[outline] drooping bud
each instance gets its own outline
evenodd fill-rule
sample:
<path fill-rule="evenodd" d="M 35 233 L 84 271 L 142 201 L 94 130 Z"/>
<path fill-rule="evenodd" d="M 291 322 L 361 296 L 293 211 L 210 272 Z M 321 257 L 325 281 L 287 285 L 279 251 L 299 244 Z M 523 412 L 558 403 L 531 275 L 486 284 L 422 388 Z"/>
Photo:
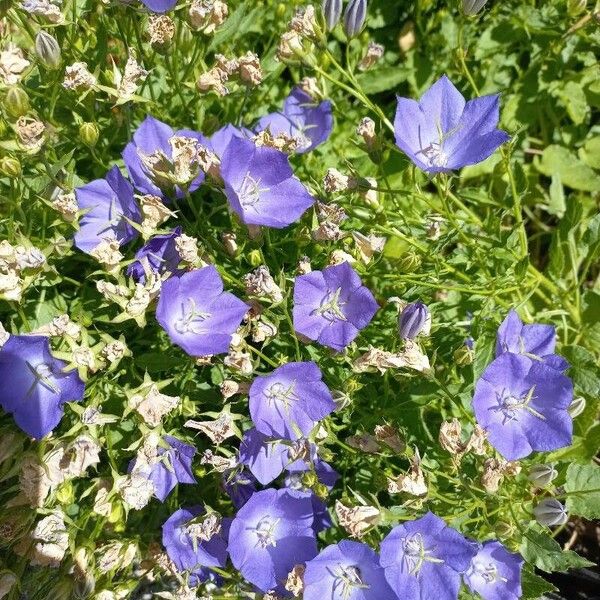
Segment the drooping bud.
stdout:
<path fill-rule="evenodd" d="M 79 134 L 82 142 L 91 148 L 95 146 L 99 138 L 99 131 L 97 125 L 91 122 L 85 122 L 81 124 L 79 130 Z"/>
<path fill-rule="evenodd" d="M 474 16 L 481 11 L 487 2 L 487 0 L 463 0 L 462 5 L 463 13 L 467 16 Z"/>
<path fill-rule="evenodd" d="M 399 334 L 402 339 L 413 339 L 421 333 L 427 333 L 427 322 L 430 321 L 430 313 L 426 306 L 420 302 L 416 302 L 407 305 L 401 312 L 399 320 Z"/>
<path fill-rule="evenodd" d="M 36 54 L 42 63 L 49 69 L 56 69 L 60 66 L 61 60 L 61 50 L 57 40 L 50 34 L 43 30 L 40 30 L 36 37 L 35 46 Z"/>
<path fill-rule="evenodd" d="M 566 523 L 568 519 L 568 513 L 565 507 L 557 500 L 553 498 L 546 498 L 536 506 L 533 510 L 536 520 L 542 525 L 549 527 L 562 525 Z"/>
<path fill-rule="evenodd" d="M 342 11 L 342 0 L 322 0 L 322 11 L 325 21 L 327 29 L 330 30 L 334 29 L 338 23 L 340 19 Z"/>
<path fill-rule="evenodd" d="M 367 0 L 350 0 L 344 15 L 344 30 L 348 38 L 352 38 L 358 36 L 361 32 L 366 19 L 367 9 Z"/>
<path fill-rule="evenodd" d="M 550 484 L 558 475 L 558 473 L 552 465 L 539 464 L 532 466 L 529 472 L 528 479 L 536 486 L 542 488 Z"/>
<path fill-rule="evenodd" d="M 15 118 L 20 117 L 28 113 L 30 107 L 29 98 L 26 92 L 21 88 L 16 86 L 10 88 L 6 94 L 5 100 L 5 104 L 4 104 L 9 115 Z"/>
<path fill-rule="evenodd" d="M 584 397 L 576 397 L 572 402 L 568 408 L 568 411 L 572 418 L 579 416 L 584 410 L 586 406 L 586 401 Z"/>

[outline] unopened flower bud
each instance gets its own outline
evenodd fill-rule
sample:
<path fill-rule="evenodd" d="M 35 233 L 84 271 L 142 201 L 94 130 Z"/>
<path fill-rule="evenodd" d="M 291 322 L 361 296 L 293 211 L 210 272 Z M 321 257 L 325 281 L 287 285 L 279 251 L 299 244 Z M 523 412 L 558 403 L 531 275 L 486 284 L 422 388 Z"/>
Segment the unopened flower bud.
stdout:
<path fill-rule="evenodd" d="M 348 38 L 352 38 L 358 36 L 361 32 L 365 22 L 367 11 L 367 0 L 350 0 L 344 15 L 344 30 Z"/>
<path fill-rule="evenodd" d="M 409 21 L 404 24 L 400 32 L 398 39 L 398 44 L 400 49 L 402 53 L 406 53 L 414 47 L 416 42 L 415 25 L 413 21 Z"/>
<path fill-rule="evenodd" d="M 82 142 L 91 148 L 95 146 L 99 138 L 99 131 L 97 125 L 91 122 L 85 122 L 81 124 L 79 130 L 79 134 Z"/>
<path fill-rule="evenodd" d="M 567 6 L 567 10 L 570 16 L 577 16 L 585 10 L 587 4 L 587 0 L 568 0 Z"/>
<path fill-rule="evenodd" d="M 410 273 L 416 271 L 419 267 L 421 263 L 421 257 L 412 250 L 408 250 L 401 258 L 398 266 L 400 271 L 406 273 Z"/>
<path fill-rule="evenodd" d="M 542 488 L 547 486 L 559 475 L 553 465 L 538 464 L 532 466 L 529 472 L 528 479 L 536 486 Z"/>
<path fill-rule="evenodd" d="M 458 366 L 467 366 L 473 363 L 474 359 L 474 352 L 472 348 L 466 343 L 457 349 L 456 349 L 453 355 L 455 361 Z"/>
<path fill-rule="evenodd" d="M 61 50 L 57 40 L 50 34 L 43 30 L 40 30 L 36 37 L 35 46 L 36 54 L 42 63 L 49 69 L 56 69 L 60 66 L 61 60 Z"/>
<path fill-rule="evenodd" d="M 327 29 L 330 30 L 334 29 L 338 23 L 340 19 L 342 11 L 342 0 L 322 0 L 322 11 L 325 21 Z"/>
<path fill-rule="evenodd" d="M 5 107 L 9 115 L 15 118 L 25 115 L 28 112 L 30 107 L 29 98 L 26 92 L 21 88 L 16 86 L 10 88 L 6 94 L 5 101 Z"/>
<path fill-rule="evenodd" d="M 572 402 L 568 408 L 568 411 L 572 418 L 579 416 L 584 410 L 586 406 L 586 401 L 584 397 L 576 397 Z"/>
<path fill-rule="evenodd" d="M 549 527 L 563 525 L 568 521 L 568 514 L 566 508 L 557 500 L 553 498 L 549 498 L 542 500 L 533 510 L 533 512 L 537 521 L 542 525 Z"/>
<path fill-rule="evenodd" d="M 421 333 L 427 333 L 427 323 L 430 322 L 430 314 L 428 309 L 422 302 L 416 302 L 407 305 L 401 312 L 399 320 L 399 334 L 402 339 L 414 339 Z"/>
<path fill-rule="evenodd" d="M 21 174 L 21 164 L 17 158 L 11 157 L 3 157 L 0 161 L 0 173 L 11 178 L 18 178 Z"/>
<path fill-rule="evenodd" d="M 467 16 L 475 16 L 484 7 L 488 0 L 463 0 L 462 5 L 463 13 Z"/>

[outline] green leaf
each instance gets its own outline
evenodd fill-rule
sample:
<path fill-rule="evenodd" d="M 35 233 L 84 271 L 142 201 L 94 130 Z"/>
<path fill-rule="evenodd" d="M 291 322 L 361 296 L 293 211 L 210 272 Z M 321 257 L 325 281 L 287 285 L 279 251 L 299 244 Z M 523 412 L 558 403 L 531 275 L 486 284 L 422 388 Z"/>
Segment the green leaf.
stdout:
<path fill-rule="evenodd" d="M 549 196 L 550 200 L 548 206 L 548 212 L 559 217 L 559 218 L 563 216 L 566 210 L 566 207 L 564 190 L 560 176 L 557 172 L 556 174 L 552 175 L 552 181 L 549 190 Z"/>
<path fill-rule="evenodd" d="M 564 147 L 556 145 L 550 145 L 543 152 L 541 160 L 537 163 L 537 167 L 540 172 L 549 177 L 557 173 L 560 175 L 563 184 L 576 190 L 589 191 L 600 191 L 600 176 L 593 171 L 590 167 L 578 159 L 576 155 Z"/>
<path fill-rule="evenodd" d="M 564 572 L 571 568 L 580 568 L 590 566 L 594 564 L 572 551 L 563 551 L 558 543 L 546 533 L 542 533 L 533 528 L 530 528 L 524 532 L 520 548 L 520 552 L 527 562 L 533 564 L 540 569 L 546 572 L 550 572 L 557 571 Z"/>
<path fill-rule="evenodd" d="M 583 123 L 588 113 L 588 106 L 586 97 L 581 85 L 573 81 L 565 83 L 560 95 L 563 104 L 564 104 L 571 119 L 576 125 Z"/>
<path fill-rule="evenodd" d="M 568 468 L 564 488 L 568 495 L 566 502 L 567 509 L 572 513 L 588 519 L 595 519 L 600 518 L 600 467 L 593 465 L 585 465 L 571 464 Z"/>
<path fill-rule="evenodd" d="M 586 141 L 579 153 L 581 159 L 592 168 L 600 169 L 600 136 L 596 136 Z"/>
<path fill-rule="evenodd" d="M 521 600 L 537 600 L 550 592 L 556 591 L 557 588 L 543 578 L 534 573 L 527 565 L 523 569 L 521 578 L 522 592 Z"/>
<path fill-rule="evenodd" d="M 407 80 L 408 74 L 406 70 L 401 67 L 395 66 L 391 67 L 386 67 L 366 72 L 357 77 L 360 86 L 366 94 L 372 94 L 382 92 L 396 87 L 401 83 Z"/>
<path fill-rule="evenodd" d="M 473 370 L 474 382 L 477 382 L 482 373 L 488 365 L 492 362 L 495 348 L 495 335 L 489 332 L 485 332 L 483 336 L 478 337 L 475 348 L 475 356 L 473 364 Z"/>

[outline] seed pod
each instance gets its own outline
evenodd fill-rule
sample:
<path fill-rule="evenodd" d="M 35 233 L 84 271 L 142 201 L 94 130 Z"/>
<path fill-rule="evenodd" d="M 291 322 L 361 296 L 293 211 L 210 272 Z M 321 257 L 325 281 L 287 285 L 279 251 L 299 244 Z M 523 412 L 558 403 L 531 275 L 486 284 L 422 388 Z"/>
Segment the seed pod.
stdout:
<path fill-rule="evenodd" d="M 325 19 L 327 30 L 333 30 L 338 23 L 340 19 L 342 11 L 342 0 L 322 0 L 322 9 L 323 15 Z"/>
<path fill-rule="evenodd" d="M 17 118 L 26 115 L 30 107 L 29 98 L 26 92 L 20 87 L 15 86 L 10 88 L 7 93 L 5 99 L 5 107 L 10 116 Z"/>
<path fill-rule="evenodd" d="M 56 69 L 60 66 L 61 60 L 61 50 L 57 40 L 50 34 L 43 30 L 42 30 L 36 35 L 35 46 L 36 54 L 42 63 L 49 69 Z"/>
<path fill-rule="evenodd" d="M 367 0 L 350 0 L 344 15 L 344 30 L 348 38 L 353 38 L 360 34 L 366 20 L 367 8 Z"/>
<path fill-rule="evenodd" d="M 572 418 L 579 416 L 584 410 L 586 406 L 586 401 L 584 397 L 576 397 L 572 402 L 568 408 L 568 411 Z"/>
<path fill-rule="evenodd" d="M 0 160 L 0 173 L 11 178 L 18 178 L 21 173 L 21 165 L 17 158 L 11 157 L 5 157 Z"/>
<path fill-rule="evenodd" d="M 463 12 L 466 16 L 474 16 L 484 7 L 488 0 L 463 0 L 462 6 Z"/>
<path fill-rule="evenodd" d="M 93 123 L 89 122 L 85 122 L 80 125 L 79 132 L 80 137 L 84 144 L 90 147 L 94 147 L 99 139 L 99 132 L 98 127 Z"/>
<path fill-rule="evenodd" d="M 548 498 L 543 500 L 533 510 L 536 520 L 542 525 L 549 527 L 561 525 L 565 524 L 568 519 L 568 514 L 566 508 L 557 500 L 553 498 Z"/>
<path fill-rule="evenodd" d="M 399 320 L 399 334 L 402 339 L 413 339 L 423 331 L 430 315 L 429 311 L 423 303 L 419 302 L 415 302 L 407 305 L 401 312 Z"/>
<path fill-rule="evenodd" d="M 548 465 L 541 464 L 537 465 L 533 465 L 529 472 L 528 479 L 538 487 L 542 488 L 548 485 L 558 476 L 558 472 L 554 469 L 553 465 Z"/>

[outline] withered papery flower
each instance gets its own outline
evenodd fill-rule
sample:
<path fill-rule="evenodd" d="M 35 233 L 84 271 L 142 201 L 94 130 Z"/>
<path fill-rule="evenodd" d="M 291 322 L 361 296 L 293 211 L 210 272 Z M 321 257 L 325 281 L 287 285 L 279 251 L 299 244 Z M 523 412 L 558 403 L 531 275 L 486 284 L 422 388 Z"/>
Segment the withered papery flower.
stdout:
<path fill-rule="evenodd" d="M 189 10 L 189 20 L 192 27 L 203 32 L 204 34 L 209 35 L 215 32 L 218 27 L 223 24 L 228 15 L 228 6 L 223 0 L 193 0 Z"/>
<path fill-rule="evenodd" d="M 0 51 L 0 80 L 6 85 L 16 85 L 20 80 L 24 71 L 30 66 L 30 62 L 25 58 L 22 50 L 13 44 L 8 44 L 6 48 Z"/>
<path fill-rule="evenodd" d="M 336 500 L 335 506 L 335 510 L 339 523 L 351 537 L 359 538 L 363 537 L 368 530 L 377 525 L 380 519 L 380 512 L 375 506 L 360 506 L 348 507 Z"/>
<path fill-rule="evenodd" d="M 68 90 L 83 91 L 90 89 L 96 86 L 97 80 L 95 76 L 89 71 L 88 66 L 85 62 L 76 62 L 65 68 L 65 73 L 62 85 Z"/>

